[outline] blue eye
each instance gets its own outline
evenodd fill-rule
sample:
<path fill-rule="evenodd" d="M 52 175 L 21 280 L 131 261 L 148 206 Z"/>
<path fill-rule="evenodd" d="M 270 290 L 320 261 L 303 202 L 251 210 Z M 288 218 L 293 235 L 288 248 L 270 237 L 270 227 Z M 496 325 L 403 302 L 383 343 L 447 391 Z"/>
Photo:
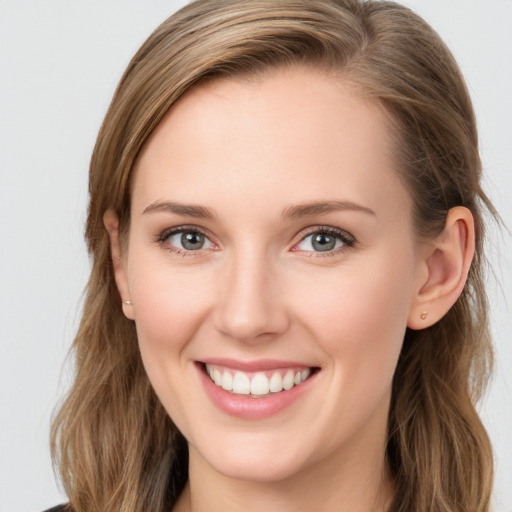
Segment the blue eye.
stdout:
<path fill-rule="evenodd" d="M 197 229 L 180 227 L 175 229 L 165 231 L 159 238 L 159 242 L 168 245 L 171 252 L 184 253 L 196 251 L 213 247 L 213 243 L 206 237 L 206 235 Z"/>
<path fill-rule="evenodd" d="M 336 250 L 345 247 L 352 247 L 354 244 L 354 239 L 345 232 L 331 228 L 321 228 L 305 236 L 296 246 L 295 250 L 312 252 L 323 253 L 337 252 Z"/>

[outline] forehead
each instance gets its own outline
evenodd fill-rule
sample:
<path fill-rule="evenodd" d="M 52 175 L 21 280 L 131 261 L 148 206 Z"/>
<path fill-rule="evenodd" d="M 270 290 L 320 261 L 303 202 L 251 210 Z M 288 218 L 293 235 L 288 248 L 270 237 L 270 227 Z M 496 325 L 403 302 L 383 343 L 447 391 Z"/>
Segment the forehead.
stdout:
<path fill-rule="evenodd" d="M 303 68 L 290 68 L 271 72 L 255 80 L 218 78 L 194 86 L 171 108 L 144 147 L 135 165 L 134 201 L 142 196 L 146 202 L 167 194 L 189 200 L 193 189 L 196 202 L 210 202 L 214 188 L 219 196 L 231 202 L 245 193 L 248 205 L 260 194 L 265 194 L 268 206 L 272 207 L 271 192 L 277 190 L 286 190 L 288 199 L 299 202 L 349 194 L 352 201 L 372 201 L 377 196 L 386 194 L 394 200 L 399 195 L 403 201 L 404 191 L 395 168 L 388 120 L 384 111 L 378 104 L 364 100 L 351 83 L 315 70 Z"/>

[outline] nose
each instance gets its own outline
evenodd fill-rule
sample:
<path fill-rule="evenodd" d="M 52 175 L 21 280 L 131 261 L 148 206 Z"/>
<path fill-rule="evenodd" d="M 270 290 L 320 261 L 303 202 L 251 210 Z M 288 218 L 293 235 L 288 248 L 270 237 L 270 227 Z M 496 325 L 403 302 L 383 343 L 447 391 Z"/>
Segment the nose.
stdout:
<path fill-rule="evenodd" d="M 255 343 L 271 339 L 285 332 L 289 326 L 289 318 L 280 288 L 282 284 L 275 267 L 264 254 L 258 254 L 254 251 L 245 251 L 237 257 L 233 256 L 219 275 L 219 294 L 214 316 L 215 325 L 218 331 L 229 337 L 245 343 Z"/>

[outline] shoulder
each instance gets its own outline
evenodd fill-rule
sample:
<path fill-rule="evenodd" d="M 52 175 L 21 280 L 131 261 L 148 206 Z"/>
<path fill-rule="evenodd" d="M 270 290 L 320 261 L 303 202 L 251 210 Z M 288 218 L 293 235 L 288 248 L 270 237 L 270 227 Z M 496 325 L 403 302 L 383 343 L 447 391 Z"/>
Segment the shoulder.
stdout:
<path fill-rule="evenodd" d="M 43 512 L 70 512 L 70 510 L 66 504 L 62 504 L 46 510 Z"/>

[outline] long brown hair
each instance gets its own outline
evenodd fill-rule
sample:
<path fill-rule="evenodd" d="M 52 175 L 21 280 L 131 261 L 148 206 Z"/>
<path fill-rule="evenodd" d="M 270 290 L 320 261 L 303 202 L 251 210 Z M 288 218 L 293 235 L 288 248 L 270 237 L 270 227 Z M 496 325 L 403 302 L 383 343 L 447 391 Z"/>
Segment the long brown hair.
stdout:
<path fill-rule="evenodd" d="M 90 166 L 90 202 L 86 233 L 92 264 L 81 324 L 72 348 L 77 377 L 52 426 L 52 452 L 71 505 L 76 512 L 113 510 L 117 512 L 162 511 L 172 506 L 187 477 L 187 451 L 182 438 L 152 390 L 140 358 L 134 324 L 124 317 L 113 275 L 108 235 L 101 219 L 110 207 L 119 215 L 121 231 L 126 235 L 129 223 L 131 172 L 139 151 L 167 111 L 184 92 L 200 80 L 216 76 L 239 77 L 289 65 L 313 66 L 353 83 L 361 94 L 384 106 L 395 134 L 397 167 L 413 198 L 417 237 L 429 237 L 441 231 L 449 208 L 460 205 L 470 208 L 476 222 L 476 253 L 464 292 L 446 316 L 430 328 L 419 331 L 407 330 L 395 375 L 388 427 L 387 462 L 397 490 L 390 508 L 392 512 L 431 511 L 489 511 L 493 466 L 490 442 L 474 407 L 488 379 L 493 360 L 488 329 L 486 297 L 482 279 L 483 207 L 495 212 L 479 185 L 481 172 L 474 115 L 465 83 L 451 54 L 435 32 L 413 12 L 392 2 L 344 0 L 198 0 L 179 11 L 157 28 L 132 59 L 120 82 L 99 133 Z"/>

